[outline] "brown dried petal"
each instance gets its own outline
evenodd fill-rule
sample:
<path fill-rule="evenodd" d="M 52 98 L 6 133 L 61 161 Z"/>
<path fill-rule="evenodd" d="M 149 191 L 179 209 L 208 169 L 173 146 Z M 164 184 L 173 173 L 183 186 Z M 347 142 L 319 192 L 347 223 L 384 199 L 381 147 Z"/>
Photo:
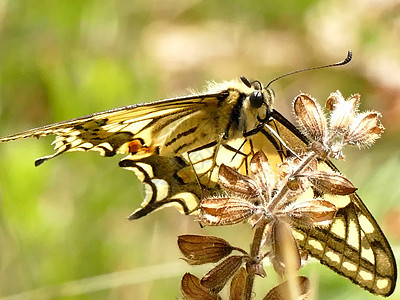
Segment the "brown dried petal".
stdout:
<path fill-rule="evenodd" d="M 335 216 L 337 211 L 337 207 L 328 201 L 320 199 L 322 200 L 315 200 L 303 201 L 295 204 L 287 208 L 288 212 L 288 217 L 307 226 L 325 226 L 329 225 Z"/>
<path fill-rule="evenodd" d="M 230 256 L 212 269 L 205 275 L 203 277 L 200 281 L 202 285 L 216 293 L 222 290 L 222 289 L 228 281 L 238 270 L 242 265 L 246 257 L 242 256 Z"/>
<path fill-rule="evenodd" d="M 356 118 L 352 124 L 349 131 L 345 136 L 345 142 L 351 144 L 359 146 L 370 146 L 380 137 L 384 130 L 384 128 L 381 123 L 379 119 L 381 115 L 376 112 L 366 112 L 364 113 L 358 114 Z"/>
<path fill-rule="evenodd" d="M 271 260 L 274 267 L 278 274 L 282 275 L 286 269 L 290 268 L 296 270 L 300 268 L 301 264 L 301 260 L 297 243 L 293 235 L 289 225 L 285 222 L 281 220 L 277 219 L 272 225 L 271 235 L 272 251 L 272 256 Z"/>
<path fill-rule="evenodd" d="M 325 141 L 327 124 L 326 118 L 317 102 L 309 96 L 305 94 L 301 94 L 297 96 L 294 102 L 294 110 L 297 118 L 302 128 L 305 135 L 309 137 L 313 140 L 318 141 L 323 143 Z"/>
<path fill-rule="evenodd" d="M 232 251 L 234 249 L 228 242 L 221 238 L 211 236 L 193 235 L 182 235 L 178 237 L 178 245 L 180 250 L 187 260 L 186 260 L 189 264 L 193 265 L 209 263 L 214 263 L 229 255 Z"/>
<path fill-rule="evenodd" d="M 261 149 L 256 153 L 255 153 L 250 162 L 250 169 L 255 179 L 261 188 L 265 190 L 265 193 L 269 194 L 269 192 L 275 184 L 274 179 L 274 173 L 272 170 L 267 158 L 265 154 Z"/>
<path fill-rule="evenodd" d="M 226 197 L 204 198 L 200 204 L 200 214 L 197 220 L 205 225 L 215 226 L 224 225 L 231 225 L 242 222 L 250 217 L 257 212 L 257 206 L 250 202 L 245 199 L 237 197 L 231 196 L 226 196 Z"/>
<path fill-rule="evenodd" d="M 292 299 L 292 295 L 290 293 L 290 286 L 289 281 L 286 281 L 271 289 L 263 300 L 283 300 Z M 295 300 L 300 300 L 307 299 L 308 295 L 310 291 L 310 282 L 308 278 L 303 276 L 298 276 L 297 278 L 296 276 L 297 286 L 297 291 L 293 291 L 298 293 L 298 298 L 297 296 Z"/>
<path fill-rule="evenodd" d="M 243 267 L 239 269 L 239 270 L 232 279 L 230 287 L 230 300 L 240 300 L 244 299 L 245 291 L 245 287 L 247 276 L 248 275 L 246 269 Z"/>
<path fill-rule="evenodd" d="M 307 177 L 312 184 L 320 191 L 324 193 L 336 195 L 348 195 L 355 192 L 357 189 L 348 179 L 341 175 L 333 172 L 327 172 L 322 171 L 318 172 L 315 172 Z"/>
<path fill-rule="evenodd" d="M 244 195 L 249 198 L 257 196 L 257 190 L 256 183 L 249 177 L 241 174 L 234 169 L 226 165 L 222 164 L 219 169 L 219 179 L 218 183 L 222 186 L 221 187 L 231 192 Z"/>
<path fill-rule="evenodd" d="M 330 129 L 335 133 L 342 133 L 347 131 L 353 121 L 356 114 L 360 98 L 360 95 L 358 94 L 351 96 L 348 100 L 344 100 L 342 95 L 339 91 L 335 91 L 337 92 L 331 94 L 327 101 L 327 107 L 334 106 L 330 118 Z"/>
<path fill-rule="evenodd" d="M 200 280 L 195 276 L 189 273 L 186 273 L 183 277 L 181 283 L 181 292 L 184 300 L 217 300 L 222 299 L 221 297 L 215 294 L 205 287 L 201 285 Z"/>

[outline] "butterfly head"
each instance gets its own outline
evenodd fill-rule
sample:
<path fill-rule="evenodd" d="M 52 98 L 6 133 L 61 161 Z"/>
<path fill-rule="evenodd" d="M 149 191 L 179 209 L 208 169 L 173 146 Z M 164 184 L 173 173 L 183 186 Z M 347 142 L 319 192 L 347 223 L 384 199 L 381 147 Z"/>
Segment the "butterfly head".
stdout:
<path fill-rule="evenodd" d="M 263 120 L 269 116 L 271 111 L 273 102 L 275 98 L 275 94 L 273 90 L 269 87 L 265 88 L 259 80 L 249 81 L 246 77 L 242 76 L 240 78 L 243 83 L 248 87 L 254 89 L 249 96 L 249 101 L 251 108 L 258 110 L 264 106 L 266 110 L 263 114 L 263 116 L 257 116 Z"/>

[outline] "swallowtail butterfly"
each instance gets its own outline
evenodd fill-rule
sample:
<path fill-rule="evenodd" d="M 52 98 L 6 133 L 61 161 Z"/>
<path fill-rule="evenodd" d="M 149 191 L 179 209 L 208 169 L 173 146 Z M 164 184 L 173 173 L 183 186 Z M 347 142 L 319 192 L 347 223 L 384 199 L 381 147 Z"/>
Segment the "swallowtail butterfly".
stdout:
<path fill-rule="evenodd" d="M 204 192 L 215 193 L 220 190 L 218 183 L 218 170 L 222 163 L 244 174 L 249 174 L 249 162 L 258 149 L 264 152 L 273 167 L 282 162 L 288 157 L 306 151 L 309 141 L 294 125 L 273 108 L 273 91 L 258 81 L 251 82 L 242 77 L 240 81 L 231 81 L 211 85 L 205 93 L 118 108 L 29 130 L 0 138 L 1 143 L 23 138 L 55 135 L 55 154 L 37 159 L 36 166 L 65 152 L 80 151 L 98 151 L 102 156 L 128 155 L 118 163 L 121 167 L 134 172 L 145 185 L 146 195 L 141 207 L 129 216 L 130 220 L 139 218 L 157 209 L 173 205 L 186 214 L 194 213 Z M 356 193 L 346 196 L 324 196 L 339 209 L 329 228 L 296 228 L 295 236 L 300 246 L 311 255 L 333 270 L 373 293 L 388 296 L 394 291 L 396 280 L 396 265 L 392 251 L 379 226 Z M 319 169 L 338 170 L 329 160 L 319 163 Z M 348 58 L 337 65 L 346 64 L 351 58 L 350 51 Z"/>

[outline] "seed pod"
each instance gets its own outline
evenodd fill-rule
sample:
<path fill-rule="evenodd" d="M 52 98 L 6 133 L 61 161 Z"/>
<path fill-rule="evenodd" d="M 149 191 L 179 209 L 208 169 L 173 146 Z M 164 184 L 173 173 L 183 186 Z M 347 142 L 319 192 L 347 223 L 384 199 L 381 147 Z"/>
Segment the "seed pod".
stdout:
<path fill-rule="evenodd" d="M 185 257 L 187 262 L 192 265 L 196 265 L 209 263 L 213 263 L 217 262 L 231 253 L 234 248 L 228 242 L 221 238 L 211 236 L 193 235 L 182 235 L 178 237 L 178 245 L 180 250 Z"/>
<path fill-rule="evenodd" d="M 263 300 L 283 300 L 292 299 L 292 295 L 290 292 L 290 285 L 288 281 L 285 281 L 277 286 L 270 290 Z M 297 293 L 298 294 L 295 300 L 300 300 L 307 299 L 308 295 L 310 291 L 310 282 L 308 278 L 303 276 L 299 276 L 295 278 L 295 279 L 297 283 L 297 291 L 293 291 L 293 293 Z"/>
<path fill-rule="evenodd" d="M 352 96 L 346 100 L 345 100 L 340 92 L 336 91 L 337 92 L 331 94 L 328 99 L 326 105 L 332 112 L 330 118 L 330 130 L 335 134 L 340 134 L 345 132 L 349 130 L 350 125 L 354 120 L 354 118 L 357 112 L 360 99 L 360 95 L 358 94 Z"/>
<path fill-rule="evenodd" d="M 352 123 L 348 132 L 345 136 L 345 141 L 349 144 L 355 145 L 360 147 L 363 146 L 370 146 L 380 137 L 384 130 L 384 128 L 381 123 L 379 119 L 381 115 L 376 112 L 366 112 L 358 114 L 356 118 L 353 123 Z"/>
<path fill-rule="evenodd" d="M 274 267 L 278 274 L 282 275 L 286 269 L 291 268 L 295 270 L 299 269 L 301 265 L 301 261 L 298 247 L 296 241 L 288 224 L 280 219 L 278 219 L 273 222 L 271 232 L 272 256 L 271 260 Z"/>
<path fill-rule="evenodd" d="M 245 291 L 245 287 L 247 276 L 248 275 L 245 268 L 243 267 L 241 268 L 240 268 L 238 272 L 233 276 L 230 287 L 230 300 L 240 300 L 244 299 Z"/>
<path fill-rule="evenodd" d="M 320 172 L 315 172 L 307 176 L 310 182 L 320 191 L 324 193 L 336 195 L 343 195 L 341 196 L 348 195 L 354 193 L 357 189 L 348 179 L 341 175 L 333 172 L 329 172 L 319 171 Z"/>
<path fill-rule="evenodd" d="M 305 134 L 313 140 L 315 141 L 324 142 L 326 135 L 327 128 L 327 124 L 326 118 L 321 109 L 319 105 L 316 101 L 309 96 L 305 94 L 301 94 L 297 96 L 294 102 L 294 108 L 295 114 Z"/>
<path fill-rule="evenodd" d="M 228 281 L 238 270 L 242 265 L 246 257 L 244 256 L 230 256 L 212 269 L 205 275 L 203 277 L 200 282 L 204 286 L 214 292 L 217 293 L 222 290 L 222 289 Z"/>
<path fill-rule="evenodd" d="M 234 169 L 226 165 L 222 164 L 219 169 L 219 173 L 218 182 L 223 188 L 231 192 L 243 195 L 249 197 L 247 198 L 252 198 L 257 196 L 257 189 L 256 185 L 253 180 L 249 177 L 241 174 Z"/>
<path fill-rule="evenodd" d="M 222 299 L 220 296 L 215 294 L 205 287 L 201 285 L 200 280 L 195 276 L 189 273 L 186 273 L 183 277 L 181 281 L 181 292 L 184 300 L 218 300 Z"/>
<path fill-rule="evenodd" d="M 294 204 L 287 208 L 286 214 L 290 220 L 298 222 L 306 226 L 325 226 L 329 225 L 332 221 L 336 214 L 337 210 L 336 206 L 330 202 L 322 199 L 320 200 L 314 199 L 312 200 L 304 201 Z"/>
<path fill-rule="evenodd" d="M 257 183 L 259 187 L 261 187 L 264 191 L 268 195 L 275 183 L 274 177 L 274 173 L 272 170 L 267 158 L 265 154 L 262 150 L 255 153 L 250 162 L 250 169 L 253 175 L 254 175 L 254 179 Z"/>
<path fill-rule="evenodd" d="M 200 205 L 200 213 L 197 220 L 205 225 L 215 226 L 224 225 L 231 225 L 245 221 L 257 212 L 257 206 L 245 199 L 233 196 L 227 196 L 225 197 L 221 197 L 209 198 L 203 199 Z"/>

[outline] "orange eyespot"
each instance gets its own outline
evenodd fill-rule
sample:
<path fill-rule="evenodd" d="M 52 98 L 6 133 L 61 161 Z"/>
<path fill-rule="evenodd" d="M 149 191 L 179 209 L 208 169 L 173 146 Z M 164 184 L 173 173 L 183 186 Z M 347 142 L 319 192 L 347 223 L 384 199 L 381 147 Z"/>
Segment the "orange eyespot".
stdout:
<path fill-rule="evenodd" d="M 139 139 L 136 139 L 134 140 L 128 144 L 129 153 L 134 154 L 135 154 L 143 148 L 143 144 L 142 143 Z"/>

